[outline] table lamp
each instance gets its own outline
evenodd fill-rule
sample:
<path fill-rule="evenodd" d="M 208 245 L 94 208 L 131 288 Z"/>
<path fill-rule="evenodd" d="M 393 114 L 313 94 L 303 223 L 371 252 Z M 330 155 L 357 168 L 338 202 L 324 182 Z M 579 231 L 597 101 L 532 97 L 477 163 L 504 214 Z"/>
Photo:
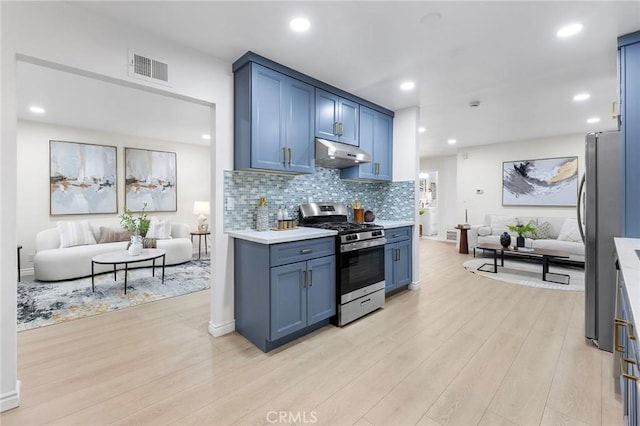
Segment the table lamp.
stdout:
<path fill-rule="evenodd" d="M 208 232 L 208 223 L 206 222 L 207 218 L 206 215 L 210 214 L 210 203 L 207 201 L 194 201 L 194 207 L 193 214 L 198 215 L 198 221 L 197 230 L 200 232 Z"/>

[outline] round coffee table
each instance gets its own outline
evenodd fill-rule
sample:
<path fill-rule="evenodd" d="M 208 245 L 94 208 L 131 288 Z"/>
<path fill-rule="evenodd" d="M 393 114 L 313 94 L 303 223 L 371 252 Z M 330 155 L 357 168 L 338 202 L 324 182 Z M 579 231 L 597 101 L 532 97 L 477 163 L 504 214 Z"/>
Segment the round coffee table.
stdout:
<path fill-rule="evenodd" d="M 135 256 L 129 255 L 128 251 L 124 250 L 106 253 L 94 256 L 92 259 L 91 271 L 92 283 L 92 291 L 95 291 L 94 278 L 94 264 L 112 264 L 114 273 L 114 281 L 117 281 L 116 268 L 118 264 L 125 264 L 125 269 L 124 292 L 126 295 L 127 289 L 127 283 L 128 265 L 134 263 L 152 260 L 152 276 L 155 276 L 155 260 L 162 257 L 162 283 L 164 283 L 165 259 L 166 251 L 163 249 L 143 249 L 140 254 Z"/>

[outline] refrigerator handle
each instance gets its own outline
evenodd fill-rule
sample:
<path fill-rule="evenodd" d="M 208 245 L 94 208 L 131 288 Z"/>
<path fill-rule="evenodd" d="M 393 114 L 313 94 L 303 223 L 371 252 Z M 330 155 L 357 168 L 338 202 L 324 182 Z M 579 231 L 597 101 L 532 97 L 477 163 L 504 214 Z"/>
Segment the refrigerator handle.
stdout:
<path fill-rule="evenodd" d="M 583 191 L 586 179 L 586 174 L 583 174 L 579 187 L 578 191 L 577 214 L 577 221 L 580 234 L 582 241 L 586 244 L 581 212 L 582 200 L 584 196 L 584 192 Z"/>

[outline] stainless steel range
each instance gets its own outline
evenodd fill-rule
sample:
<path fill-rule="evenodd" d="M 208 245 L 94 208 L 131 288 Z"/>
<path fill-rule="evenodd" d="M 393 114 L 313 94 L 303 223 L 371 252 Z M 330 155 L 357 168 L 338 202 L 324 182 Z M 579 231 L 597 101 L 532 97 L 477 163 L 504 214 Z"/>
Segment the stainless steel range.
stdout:
<path fill-rule="evenodd" d="M 337 316 L 334 320 L 335 324 L 342 326 L 383 306 L 385 302 L 385 278 L 384 245 L 387 241 L 384 237 L 384 229 L 380 226 L 368 223 L 360 224 L 348 222 L 346 206 L 342 203 L 310 203 L 301 205 L 299 211 L 299 225 L 335 230 L 339 232 L 336 238 L 337 266 Z"/>

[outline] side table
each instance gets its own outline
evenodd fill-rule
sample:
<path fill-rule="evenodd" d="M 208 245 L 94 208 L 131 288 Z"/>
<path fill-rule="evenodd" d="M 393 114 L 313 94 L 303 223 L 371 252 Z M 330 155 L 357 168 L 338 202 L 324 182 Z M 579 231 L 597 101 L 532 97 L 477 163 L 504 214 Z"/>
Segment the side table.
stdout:
<path fill-rule="evenodd" d="M 191 240 L 193 244 L 193 238 L 194 236 L 198 236 L 198 259 L 202 258 L 201 257 L 202 238 L 204 235 L 204 238 L 205 256 L 207 253 L 207 236 L 211 234 L 210 233 L 209 231 L 203 232 L 198 231 L 194 231 L 190 232 L 191 236 Z"/>
<path fill-rule="evenodd" d="M 460 232 L 459 253 L 462 254 L 468 254 L 468 237 L 467 233 L 470 228 L 470 226 L 465 224 L 461 224 L 456 226 L 456 227 Z"/>

